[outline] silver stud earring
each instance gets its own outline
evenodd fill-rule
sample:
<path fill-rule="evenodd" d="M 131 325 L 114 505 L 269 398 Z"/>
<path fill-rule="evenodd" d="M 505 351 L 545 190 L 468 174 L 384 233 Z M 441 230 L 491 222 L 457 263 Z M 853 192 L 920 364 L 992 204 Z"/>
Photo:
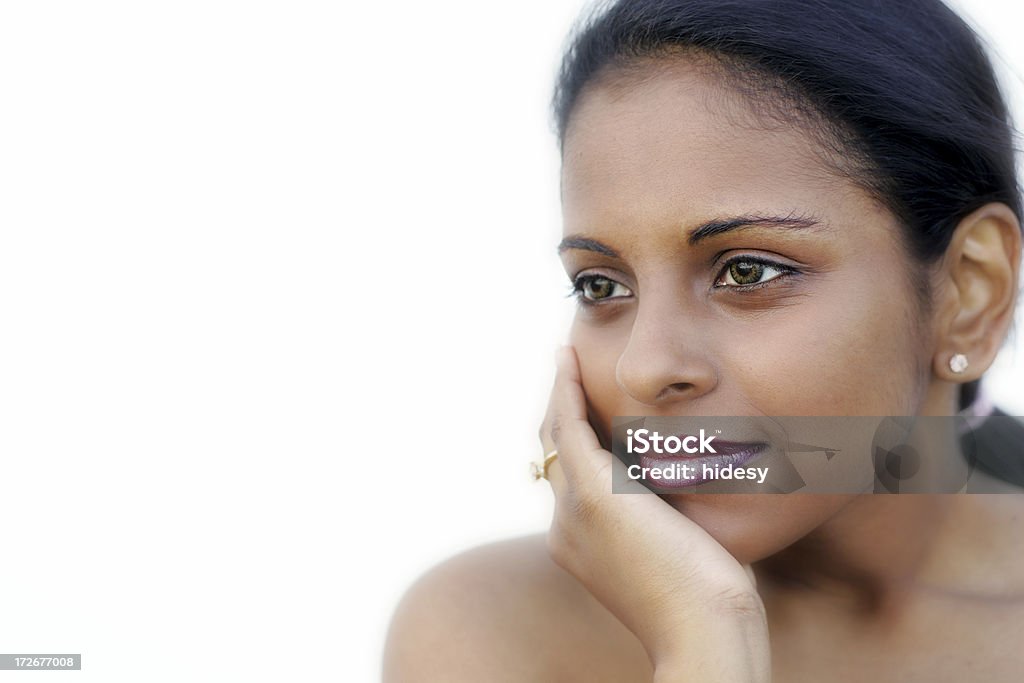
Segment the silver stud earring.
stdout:
<path fill-rule="evenodd" d="M 950 358 L 949 365 L 950 369 L 953 373 L 960 374 L 964 372 L 968 367 L 969 363 L 965 354 L 957 353 Z"/>

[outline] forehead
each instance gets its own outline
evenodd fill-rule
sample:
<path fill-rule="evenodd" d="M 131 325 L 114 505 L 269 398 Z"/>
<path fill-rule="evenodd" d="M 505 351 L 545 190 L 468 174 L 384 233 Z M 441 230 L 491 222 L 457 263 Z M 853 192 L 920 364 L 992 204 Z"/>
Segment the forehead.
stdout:
<path fill-rule="evenodd" d="M 567 130 L 563 148 L 562 199 L 567 233 L 606 224 L 698 223 L 710 216 L 742 214 L 757 211 L 826 213 L 863 192 L 825 160 L 825 150 L 807 127 L 773 118 L 757 110 L 716 70 L 688 59 L 678 59 L 638 77 L 635 72 L 598 80 L 582 92 Z"/>

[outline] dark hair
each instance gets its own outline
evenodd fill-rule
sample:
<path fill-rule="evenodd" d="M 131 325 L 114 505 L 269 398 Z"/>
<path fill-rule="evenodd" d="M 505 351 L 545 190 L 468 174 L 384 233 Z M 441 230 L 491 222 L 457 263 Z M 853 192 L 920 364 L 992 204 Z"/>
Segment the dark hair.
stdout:
<path fill-rule="evenodd" d="M 619 0 L 598 10 L 575 30 L 561 68 L 553 102 L 558 139 L 562 145 L 574 108 L 587 84 L 647 60 L 689 51 L 713 58 L 729 76 L 763 105 L 782 94 L 793 120 L 807 124 L 808 118 L 826 127 L 825 138 L 855 166 L 848 174 L 890 209 L 905 227 L 905 240 L 914 257 L 931 264 L 945 252 L 961 219 L 988 202 L 1004 202 L 1020 217 L 1021 201 L 1015 170 L 1014 131 L 991 64 L 973 29 L 939 0 Z M 973 383 L 963 387 L 961 403 L 969 402 L 977 388 Z"/>

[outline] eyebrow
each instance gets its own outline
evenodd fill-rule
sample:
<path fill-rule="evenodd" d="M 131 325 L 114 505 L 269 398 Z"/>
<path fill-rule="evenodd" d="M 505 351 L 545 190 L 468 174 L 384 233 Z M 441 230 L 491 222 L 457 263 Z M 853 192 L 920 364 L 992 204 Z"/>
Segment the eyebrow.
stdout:
<path fill-rule="evenodd" d="M 576 235 L 572 235 L 563 239 L 558 245 L 557 252 L 560 254 L 567 250 L 576 249 L 591 251 L 607 256 L 617 258 L 619 257 L 618 252 L 610 247 L 596 240 Z"/>
<path fill-rule="evenodd" d="M 820 221 L 812 217 L 793 214 L 786 216 L 768 216 L 756 214 L 717 219 L 705 223 L 690 231 L 687 241 L 691 247 L 704 240 L 738 230 L 761 227 L 800 230 L 812 229 L 821 225 Z M 570 235 L 563 239 L 556 248 L 558 253 L 573 249 L 587 250 L 610 257 L 619 258 L 618 251 L 597 240 L 577 235 Z"/>
<path fill-rule="evenodd" d="M 785 217 L 777 216 L 749 215 L 740 216 L 724 219 L 718 219 L 705 223 L 691 231 L 688 238 L 688 244 L 692 246 L 704 240 L 737 230 L 760 227 L 801 230 L 811 229 L 821 225 L 819 221 L 811 217 L 791 214 Z"/>

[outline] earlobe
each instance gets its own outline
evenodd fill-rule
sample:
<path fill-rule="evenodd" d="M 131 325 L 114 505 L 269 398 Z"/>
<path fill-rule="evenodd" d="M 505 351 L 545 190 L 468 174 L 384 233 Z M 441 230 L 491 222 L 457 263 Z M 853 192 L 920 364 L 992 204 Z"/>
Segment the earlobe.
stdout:
<path fill-rule="evenodd" d="M 990 203 L 972 213 L 961 221 L 953 235 L 945 259 L 949 298 L 943 319 L 940 342 L 934 361 L 934 371 L 940 378 L 959 383 L 977 380 L 991 364 L 999 350 L 1012 321 L 1017 294 L 1021 252 L 1021 229 L 1019 220 L 1009 207 L 1001 203 Z"/>

